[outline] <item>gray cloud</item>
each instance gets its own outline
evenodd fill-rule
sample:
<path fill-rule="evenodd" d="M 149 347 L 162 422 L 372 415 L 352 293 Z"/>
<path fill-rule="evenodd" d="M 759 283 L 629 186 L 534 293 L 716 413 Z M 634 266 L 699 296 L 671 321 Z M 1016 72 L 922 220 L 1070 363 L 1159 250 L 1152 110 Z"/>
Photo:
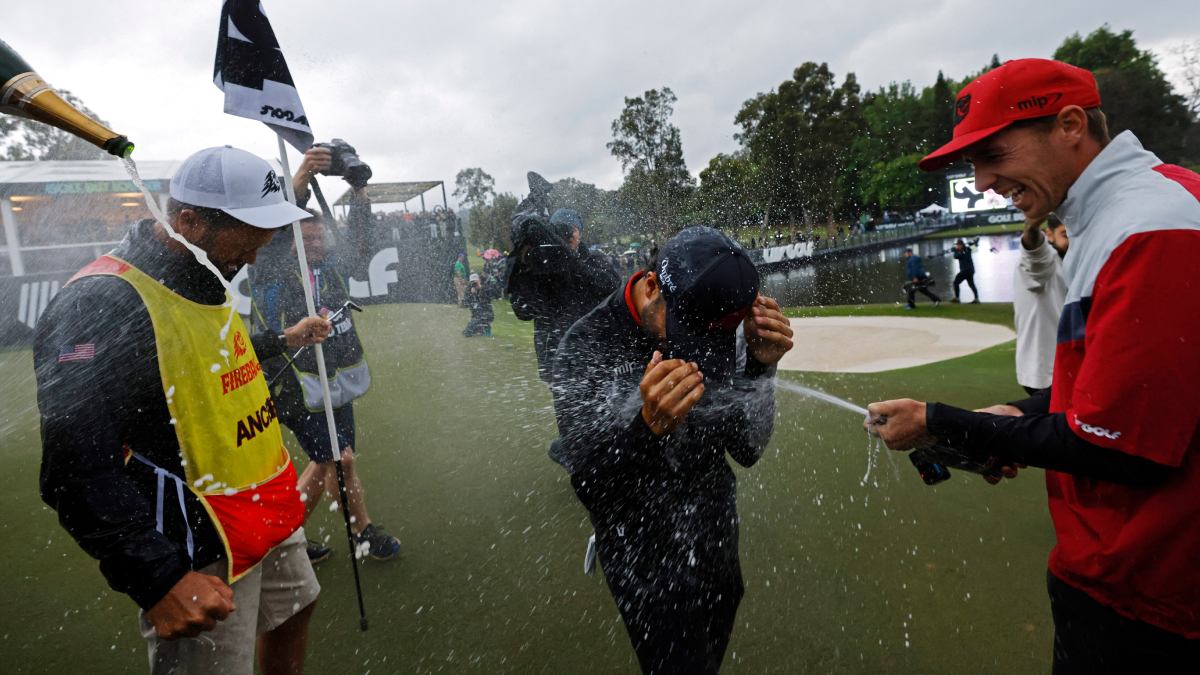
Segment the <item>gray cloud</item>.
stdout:
<path fill-rule="evenodd" d="M 1070 32 L 1087 33 L 1106 22 L 1116 29 L 1133 29 L 1141 47 L 1161 50 L 1180 41 L 1200 38 L 1200 17 L 1191 1 L 1170 0 L 1153 4 L 1097 0 L 1061 3 L 1021 0 L 994 7 L 955 0 L 726 3 L 713 1 L 570 3 L 530 0 L 503 3 L 285 2 L 265 2 L 318 136 L 347 138 L 376 170 L 377 180 L 441 179 L 451 183 L 458 168 L 480 165 L 494 175 L 500 191 L 524 192 L 524 171 L 535 169 L 554 179 L 570 175 L 611 189 L 621 183 L 620 167 L 604 147 L 624 98 L 667 84 L 679 97 L 674 121 L 681 127 L 687 164 L 695 175 L 715 153 L 735 150 L 733 118 L 743 101 L 780 83 L 803 61 L 826 61 L 840 78 L 852 70 L 866 89 L 909 78 L 919 87 L 932 82 L 938 70 L 957 78 L 984 65 L 992 57 L 1048 56 Z M 276 152 L 274 137 L 259 124 L 223 115 L 221 94 L 210 82 L 220 2 L 154 3 L 113 0 L 102 5 L 67 0 L 5 8 L 5 24 L 28 28 L 4 36 L 52 85 L 71 90 L 138 144 L 137 158 L 178 159 L 201 147 L 229 142 L 269 157 Z M 343 186 L 334 181 L 327 191 L 337 194 Z"/>

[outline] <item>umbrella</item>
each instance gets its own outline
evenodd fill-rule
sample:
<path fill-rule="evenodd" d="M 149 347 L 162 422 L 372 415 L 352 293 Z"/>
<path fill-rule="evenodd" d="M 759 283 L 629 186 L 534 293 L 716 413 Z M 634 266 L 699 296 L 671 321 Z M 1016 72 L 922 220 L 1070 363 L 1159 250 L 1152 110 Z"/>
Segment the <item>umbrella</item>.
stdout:
<path fill-rule="evenodd" d="M 495 248 L 491 248 L 484 251 L 480 256 L 485 260 L 495 260 L 501 257 L 501 253 Z"/>

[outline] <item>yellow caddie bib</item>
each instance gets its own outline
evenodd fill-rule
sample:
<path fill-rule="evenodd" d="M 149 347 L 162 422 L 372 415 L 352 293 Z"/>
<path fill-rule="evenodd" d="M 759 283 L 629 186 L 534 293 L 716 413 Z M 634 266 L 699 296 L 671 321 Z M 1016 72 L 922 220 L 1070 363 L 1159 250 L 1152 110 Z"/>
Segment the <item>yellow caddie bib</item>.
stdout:
<path fill-rule="evenodd" d="M 75 276 L 113 275 L 129 283 L 142 299 L 153 324 L 161 381 L 183 460 L 186 484 L 206 507 L 226 548 L 231 582 L 241 577 L 304 522 L 304 509 L 296 488 L 296 473 L 283 442 L 274 404 L 242 319 L 229 305 L 221 306 L 204 305 L 184 298 L 123 260 L 108 254 L 88 265 Z"/>

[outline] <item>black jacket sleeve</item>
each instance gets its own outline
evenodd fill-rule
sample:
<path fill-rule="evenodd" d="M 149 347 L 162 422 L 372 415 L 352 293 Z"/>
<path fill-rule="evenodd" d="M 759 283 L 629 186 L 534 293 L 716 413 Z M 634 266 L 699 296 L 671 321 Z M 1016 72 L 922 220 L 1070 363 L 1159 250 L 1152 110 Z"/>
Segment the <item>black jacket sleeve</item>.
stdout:
<path fill-rule="evenodd" d="M 664 438 L 655 436 L 641 417 L 641 396 L 637 387 L 621 389 L 612 386 L 611 374 L 603 365 L 606 359 L 596 357 L 589 352 L 592 347 L 601 348 L 598 343 L 571 330 L 564 339 L 553 360 L 551 387 L 556 418 L 562 440 L 560 460 L 571 475 L 584 474 L 620 475 L 634 468 L 657 471 L 667 470 L 667 463 L 663 454 Z"/>
<path fill-rule="evenodd" d="M 578 264 L 573 266 L 573 286 L 582 298 L 587 300 L 586 304 L 595 305 L 607 297 L 617 289 L 621 282 L 620 276 L 608 261 L 607 257 L 597 252 L 584 249 L 578 254 Z"/>
<path fill-rule="evenodd" d="M 279 333 L 268 331 L 264 331 L 251 336 L 250 340 L 255 353 L 260 361 L 265 361 L 281 354 L 285 351 L 285 346 L 282 340 L 279 339 Z"/>
<path fill-rule="evenodd" d="M 772 434 L 775 414 L 774 379 L 777 367 L 763 365 L 749 355 L 744 338 L 739 331 L 737 342 L 737 359 L 735 375 L 729 383 L 706 390 L 701 400 L 689 414 L 683 431 L 689 434 L 702 433 L 704 443 L 725 451 L 743 467 L 753 466 L 761 457 Z"/>
<path fill-rule="evenodd" d="M 635 467 L 656 471 L 688 470 L 688 464 L 699 460 L 696 449 L 708 454 L 728 453 L 743 466 L 752 466 L 760 457 L 774 429 L 774 370 L 745 357 L 744 343 L 739 340 L 740 366 L 731 382 L 706 390 L 701 402 L 688 413 L 687 422 L 666 435 L 655 436 L 641 417 L 642 399 L 635 380 L 629 379 L 624 387 L 614 383 L 611 372 L 602 364 L 611 361 L 588 352 L 600 348 L 609 336 L 591 336 L 576 331 L 582 324 L 576 324 L 563 340 L 554 358 L 552 390 L 566 467 L 573 475 L 579 470 L 618 474 Z"/>
<path fill-rule="evenodd" d="M 1139 487 L 1154 486 L 1167 479 L 1175 469 L 1116 450 L 1100 447 L 1078 437 L 1069 427 L 1062 413 L 1032 413 L 1017 417 L 972 412 L 938 403 L 928 403 L 927 408 L 927 428 L 931 434 L 977 459 L 999 458 L 1004 464 L 1019 463 L 1053 470 L 1079 476 Z"/>
<path fill-rule="evenodd" d="M 1048 413 L 1049 409 L 1051 394 L 1051 388 L 1046 388 L 1027 398 L 1009 403 L 1020 410 L 1025 414 L 1038 413 Z"/>
<path fill-rule="evenodd" d="M 529 321 L 545 312 L 538 292 L 537 279 L 531 277 L 520 264 L 516 264 L 511 267 L 509 274 L 508 289 L 511 306 L 515 316 L 521 321 Z"/>
<path fill-rule="evenodd" d="M 125 470 L 123 424 L 136 424 L 139 412 L 130 406 L 130 371 L 138 367 L 158 369 L 150 319 L 133 290 L 117 279 L 83 279 L 64 288 L 39 322 L 34 351 L 43 452 L 40 480 L 41 499 L 56 511 L 61 524 L 85 552 L 100 561 L 100 569 L 113 589 L 129 595 L 143 610 L 154 606 L 191 568 L 186 551 L 156 531 L 154 504 L 141 492 Z M 64 360 L 61 355 L 90 344 L 95 357 Z"/>

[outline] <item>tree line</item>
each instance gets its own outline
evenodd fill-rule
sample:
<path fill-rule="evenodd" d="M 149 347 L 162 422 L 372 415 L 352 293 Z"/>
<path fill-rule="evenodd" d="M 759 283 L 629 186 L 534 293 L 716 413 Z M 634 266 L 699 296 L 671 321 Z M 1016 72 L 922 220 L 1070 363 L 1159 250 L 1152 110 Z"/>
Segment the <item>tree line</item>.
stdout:
<path fill-rule="evenodd" d="M 885 211 L 911 212 L 932 202 L 947 203 L 945 172 L 926 174 L 917 170 L 918 159 L 951 137 L 953 105 L 957 91 L 983 73 L 1002 64 L 998 54 L 983 67 L 956 80 L 939 71 L 933 83 L 920 88 L 907 80 L 864 93 L 853 72 L 840 78 L 824 63 L 804 62 L 774 89 L 745 100 L 735 117 L 737 151 L 712 157 L 695 180 L 684 162 L 680 130 L 671 121 L 677 97 L 668 86 L 625 99 L 621 115 L 611 123 L 612 139 L 606 147 L 622 166 L 625 180 L 619 189 L 609 191 L 570 177 L 557 182 L 551 197 L 556 207 L 576 208 L 589 225 L 588 241 L 607 241 L 626 236 L 664 238 L 685 225 L 703 223 L 730 230 L 826 227 L 880 216 Z M 1064 39 L 1052 56 L 1095 73 L 1112 135 L 1132 129 L 1145 146 L 1165 161 L 1200 169 L 1200 40 L 1173 48 L 1183 70 L 1184 93 L 1175 91 L 1151 52 L 1138 48 L 1131 30 L 1115 31 L 1106 24 L 1084 37 L 1077 33 Z M 478 167 L 458 172 L 455 194 L 469 210 L 470 239 L 479 246 L 507 247 L 508 221 L 518 197 L 494 193 L 492 177 Z"/>
<path fill-rule="evenodd" d="M 980 74 L 1001 64 L 997 55 L 989 64 L 956 80 L 939 72 L 932 84 L 919 88 L 907 80 L 864 93 L 853 72 L 840 78 L 824 63 L 804 62 L 773 89 L 746 100 L 735 116 L 737 151 L 713 156 L 695 179 L 684 161 L 681 132 L 672 120 L 677 97 L 668 86 L 624 99 L 623 111 L 611 124 L 612 140 L 605 146 L 623 168 L 623 184 L 611 191 L 570 177 L 554 183 L 553 206 L 575 208 L 588 224 L 590 241 L 609 241 L 623 237 L 661 238 L 688 224 L 704 223 L 732 230 L 804 228 L 850 222 L 891 211 L 908 212 L 933 202 L 946 203 L 944 173 L 924 174 L 915 168 L 920 157 L 949 138 L 955 93 Z M 1200 39 L 1172 48 L 1181 68 L 1183 92 L 1175 92 L 1152 53 L 1138 47 L 1131 30 L 1115 31 L 1106 24 L 1084 37 L 1077 33 L 1065 38 L 1051 56 L 1095 72 L 1112 135 L 1131 128 L 1146 147 L 1165 161 L 1200 169 Z M 56 160 L 111 159 L 105 152 L 60 129 L 18 117 L 0 115 L 0 160 Z M 519 199 L 513 194 L 495 194 L 493 178 L 479 167 L 459 171 L 454 194 L 467 209 L 471 240 L 477 245 L 507 248 L 509 218 Z M 94 117 L 82 101 L 64 90 L 59 92 L 67 101 Z"/>

